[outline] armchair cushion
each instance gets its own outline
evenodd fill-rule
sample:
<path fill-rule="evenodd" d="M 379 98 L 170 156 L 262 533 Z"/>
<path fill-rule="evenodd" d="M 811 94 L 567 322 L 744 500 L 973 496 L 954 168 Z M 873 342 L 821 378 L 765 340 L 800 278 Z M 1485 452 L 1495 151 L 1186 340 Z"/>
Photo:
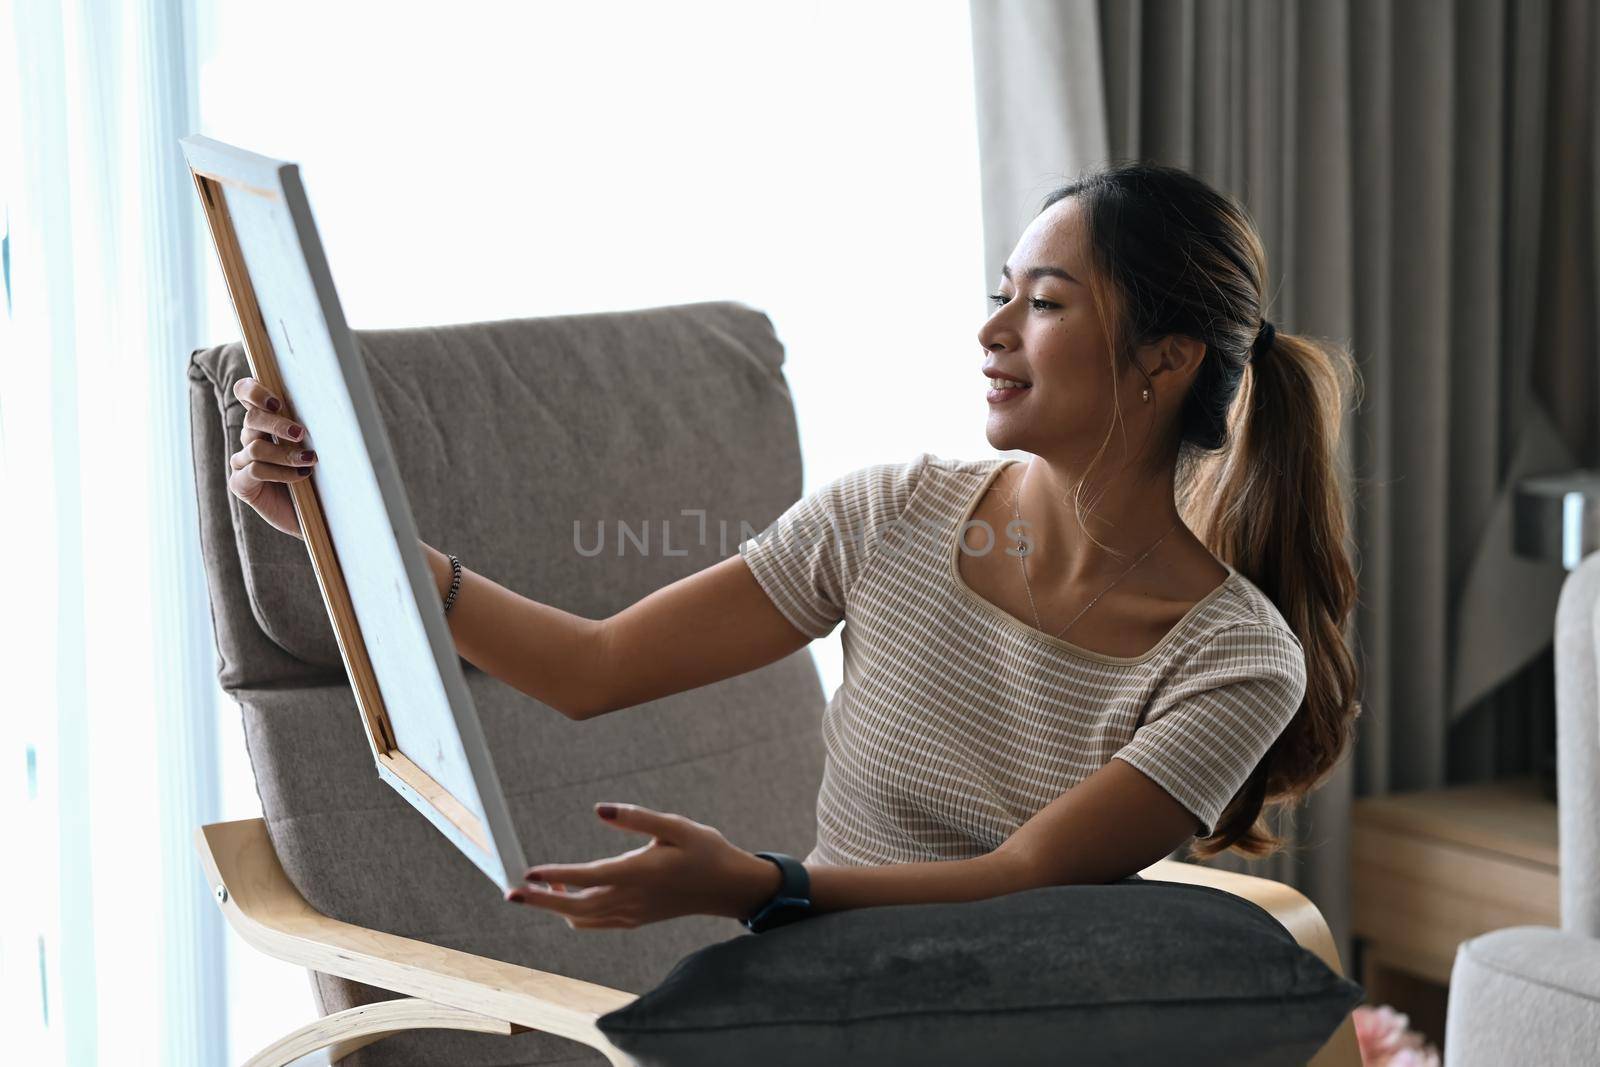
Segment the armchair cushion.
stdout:
<path fill-rule="evenodd" d="M 600 1030 L 644 1067 L 734 1065 L 963 1064 L 1004 1062 L 1012 1067 L 1050 1064 L 1305 1064 L 1364 996 L 1362 987 L 1334 973 L 1259 906 L 1219 889 L 1133 877 L 1108 885 L 1047 886 L 972 902 L 886 906 L 825 913 L 757 935 L 746 934 L 694 951 L 638 1000 L 598 1018 Z"/>

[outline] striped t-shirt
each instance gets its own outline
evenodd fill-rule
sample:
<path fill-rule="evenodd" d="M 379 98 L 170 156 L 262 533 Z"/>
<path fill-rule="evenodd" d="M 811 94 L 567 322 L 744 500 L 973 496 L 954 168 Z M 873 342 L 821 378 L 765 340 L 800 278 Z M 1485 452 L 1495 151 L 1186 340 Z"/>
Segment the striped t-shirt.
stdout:
<path fill-rule="evenodd" d="M 1296 712 L 1306 686 L 1303 648 L 1269 597 L 1234 568 L 1149 651 L 1129 658 L 1100 654 L 1040 631 L 976 594 L 958 574 L 956 553 L 986 548 L 976 526 L 969 542 L 960 537 L 978 502 L 1010 458 L 951 460 L 923 452 L 910 462 L 872 465 L 843 475 L 792 505 L 764 531 L 738 545 L 742 557 L 779 610 L 804 634 L 821 639 L 843 619 L 843 681 L 828 703 L 822 719 L 826 756 L 817 809 L 818 839 L 806 862 L 869 865 L 967 858 L 991 852 L 1047 804 L 1116 756 L 1145 773 L 1194 814 L 1209 836 L 1219 815 Z"/>

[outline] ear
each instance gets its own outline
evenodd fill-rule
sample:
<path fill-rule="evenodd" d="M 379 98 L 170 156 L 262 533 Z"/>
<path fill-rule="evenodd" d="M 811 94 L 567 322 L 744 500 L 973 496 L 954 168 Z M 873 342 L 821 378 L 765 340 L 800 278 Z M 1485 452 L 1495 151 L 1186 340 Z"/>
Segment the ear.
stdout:
<path fill-rule="evenodd" d="M 1198 339 L 1181 334 L 1171 334 L 1148 346 L 1141 353 L 1141 362 L 1152 380 L 1158 380 L 1160 375 L 1169 375 L 1171 380 L 1186 383 L 1192 380 L 1207 352 L 1207 345 Z"/>

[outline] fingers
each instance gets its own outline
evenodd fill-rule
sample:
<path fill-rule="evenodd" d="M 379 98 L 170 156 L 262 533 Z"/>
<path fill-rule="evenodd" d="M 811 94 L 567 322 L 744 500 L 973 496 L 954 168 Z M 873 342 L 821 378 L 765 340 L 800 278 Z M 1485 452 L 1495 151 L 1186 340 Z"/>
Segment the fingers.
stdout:
<path fill-rule="evenodd" d="M 304 447 L 305 428 L 280 412 L 283 407 L 282 401 L 252 377 L 244 377 L 234 383 L 233 392 L 246 411 L 240 434 L 241 449 L 230 457 L 230 488 L 247 501 L 255 498 L 262 482 L 292 482 L 308 478 L 316 461 L 315 451 Z"/>
<path fill-rule="evenodd" d="M 246 376 L 235 383 L 233 391 L 246 413 L 241 434 L 241 445 L 262 436 L 274 435 L 296 442 L 302 441 L 305 435 L 304 428 L 283 414 L 282 400 L 274 395 L 257 380 Z"/>
<path fill-rule="evenodd" d="M 512 902 L 540 908 L 560 914 L 571 929 L 631 929 L 641 925 L 641 917 L 632 909 L 611 901 L 606 897 L 565 894 L 535 887 L 520 887 L 506 893 L 506 899 Z"/>
<path fill-rule="evenodd" d="M 253 503 L 262 491 L 263 482 L 289 483 L 309 479 L 316 463 L 314 451 L 276 444 L 264 438 L 257 438 L 229 458 L 233 472 L 229 478 L 229 490 L 248 503 Z"/>
<path fill-rule="evenodd" d="M 273 435 L 293 443 L 304 444 L 305 430 L 302 425 L 285 416 L 271 414 L 260 408 L 252 408 L 247 406 L 241 432 L 241 443 L 244 444 L 258 437 Z"/>
<path fill-rule="evenodd" d="M 631 866 L 618 857 L 579 864 L 557 865 L 543 865 L 528 870 L 524 877 L 531 882 L 542 882 L 558 885 L 588 887 L 592 886 L 626 884 L 633 878 L 634 872 Z"/>
<path fill-rule="evenodd" d="M 287 483 L 305 480 L 310 477 L 312 467 L 289 467 L 257 461 L 245 463 L 242 467 L 236 468 L 229 479 L 230 489 L 250 500 L 248 492 L 253 486 L 267 482 L 276 482 Z"/>
<path fill-rule="evenodd" d="M 229 480 L 230 489 L 247 501 L 252 499 L 262 482 L 290 482 L 303 480 L 309 477 L 317 461 L 315 451 L 284 444 L 275 444 L 263 436 L 250 441 L 239 451 L 230 456 L 229 463 L 233 470 Z"/>
<path fill-rule="evenodd" d="M 604 821 L 619 828 L 649 834 L 669 843 L 680 842 L 685 832 L 694 824 L 682 815 L 661 812 L 634 804 L 611 803 L 596 805 L 596 812 Z M 608 811 L 615 813 L 608 815 Z"/>
<path fill-rule="evenodd" d="M 558 913 L 576 918 L 597 918 L 614 906 L 615 888 L 607 886 L 594 886 L 575 892 L 564 892 L 546 886 L 534 885 L 523 885 L 507 891 L 505 895 L 508 901 L 539 906 Z"/>
<path fill-rule="evenodd" d="M 527 869 L 528 884 L 506 891 L 507 901 L 543 908 L 563 915 L 571 928 L 632 928 L 642 921 L 628 902 L 638 895 L 640 879 L 648 881 L 649 873 L 637 858 L 659 848 L 659 843 L 671 844 L 693 837 L 700 825 L 681 815 L 657 811 L 636 804 L 597 804 L 595 813 L 617 828 L 651 835 L 655 840 L 622 856 L 579 864 L 543 864 Z M 568 886 L 584 887 L 574 892 Z"/>
<path fill-rule="evenodd" d="M 231 473 L 228 482 L 229 491 L 247 504 L 255 508 L 268 483 L 287 483 L 307 480 L 311 468 L 288 468 L 265 464 L 252 464 Z M 300 471 L 308 472 L 301 475 Z"/>
<path fill-rule="evenodd" d="M 230 466 L 235 470 L 240 470 L 254 463 L 283 467 L 287 474 L 293 475 L 298 473 L 291 468 L 303 467 L 308 468 L 316 463 L 317 457 L 315 451 L 291 444 L 274 443 L 265 437 L 258 437 L 250 441 L 230 457 Z"/>
<path fill-rule="evenodd" d="M 272 394 L 257 380 L 252 377 L 245 377 L 236 381 L 233 390 L 237 399 L 248 408 L 257 407 L 273 413 L 279 412 L 282 408 L 281 400 Z"/>

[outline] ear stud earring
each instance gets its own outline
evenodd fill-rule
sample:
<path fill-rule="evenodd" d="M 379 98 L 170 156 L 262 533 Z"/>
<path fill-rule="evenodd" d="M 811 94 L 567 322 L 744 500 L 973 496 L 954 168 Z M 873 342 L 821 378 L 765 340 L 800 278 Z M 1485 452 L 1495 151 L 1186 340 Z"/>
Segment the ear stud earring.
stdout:
<path fill-rule="evenodd" d="M 1142 397 L 1143 401 L 1148 402 L 1151 397 L 1150 389 L 1147 387 L 1142 390 Z"/>

